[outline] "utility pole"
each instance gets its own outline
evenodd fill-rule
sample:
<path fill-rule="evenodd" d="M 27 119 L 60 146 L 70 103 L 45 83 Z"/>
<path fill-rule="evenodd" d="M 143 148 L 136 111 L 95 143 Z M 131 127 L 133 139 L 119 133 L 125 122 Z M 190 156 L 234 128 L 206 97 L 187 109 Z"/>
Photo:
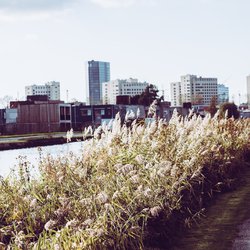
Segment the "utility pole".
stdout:
<path fill-rule="evenodd" d="M 69 91 L 67 88 L 66 93 L 66 101 L 68 104 Z"/>

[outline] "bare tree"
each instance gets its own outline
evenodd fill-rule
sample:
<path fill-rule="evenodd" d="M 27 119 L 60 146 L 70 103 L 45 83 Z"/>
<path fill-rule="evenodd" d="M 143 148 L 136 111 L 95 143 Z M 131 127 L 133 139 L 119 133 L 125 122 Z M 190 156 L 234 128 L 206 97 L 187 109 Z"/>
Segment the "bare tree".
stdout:
<path fill-rule="evenodd" d="M 210 99 L 209 111 L 212 117 L 216 114 L 217 110 L 217 96 L 212 96 L 211 101 Z"/>
<path fill-rule="evenodd" d="M 13 100 L 13 97 L 8 95 L 3 96 L 5 97 L 0 98 L 0 106 L 3 108 L 8 108 L 10 104 L 10 101 Z"/>

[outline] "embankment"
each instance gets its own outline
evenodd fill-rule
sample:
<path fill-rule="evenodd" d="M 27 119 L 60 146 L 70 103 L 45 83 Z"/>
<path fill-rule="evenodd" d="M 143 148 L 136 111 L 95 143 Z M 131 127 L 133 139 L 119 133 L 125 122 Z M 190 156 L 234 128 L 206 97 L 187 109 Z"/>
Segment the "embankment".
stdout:
<path fill-rule="evenodd" d="M 9 150 L 14 149 L 27 148 L 43 146 L 54 145 L 59 144 L 63 144 L 67 142 L 67 139 L 64 137 L 39 138 L 35 138 L 31 137 L 30 138 L 20 139 L 22 140 L 10 141 L 5 141 L 0 143 L 0 151 L 3 150 Z M 76 136 L 78 137 L 74 137 L 70 140 L 73 142 L 80 140 L 84 140 L 82 136 Z"/>
<path fill-rule="evenodd" d="M 250 218 L 249 210 L 250 204 L 250 167 L 249 163 L 244 172 L 240 178 L 239 183 L 240 184 L 235 190 L 219 195 L 207 210 L 203 219 L 195 226 L 186 232 L 179 240 L 175 247 L 171 248 L 174 250 L 187 250 L 191 249 L 202 250 L 208 250 L 212 249 L 217 250 L 223 250 L 238 249 L 247 250 L 250 242 L 250 235 L 246 228 L 241 228 Z"/>

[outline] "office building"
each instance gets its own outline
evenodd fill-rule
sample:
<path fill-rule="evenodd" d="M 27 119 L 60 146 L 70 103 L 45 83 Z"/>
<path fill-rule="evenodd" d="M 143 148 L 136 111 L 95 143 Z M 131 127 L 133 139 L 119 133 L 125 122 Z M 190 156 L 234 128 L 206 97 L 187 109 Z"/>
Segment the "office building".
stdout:
<path fill-rule="evenodd" d="M 107 82 L 106 82 L 102 84 L 103 88 L 102 94 L 103 104 L 116 104 L 116 97 L 119 96 L 132 96 L 139 95 L 143 92 L 144 92 L 149 83 L 145 82 L 139 82 L 138 79 L 128 78 L 130 79 L 121 80 L 119 79 Z"/>
<path fill-rule="evenodd" d="M 103 103 L 102 98 L 102 83 L 110 81 L 110 64 L 109 62 L 105 62 L 97 61 L 92 60 L 87 62 L 87 72 L 86 76 L 87 78 L 86 87 L 87 87 L 86 91 L 87 95 L 87 104 L 92 105 L 98 105 Z"/>
<path fill-rule="evenodd" d="M 229 88 L 227 87 L 223 84 L 218 84 L 218 104 L 221 104 L 229 101 Z"/>
<path fill-rule="evenodd" d="M 217 82 L 217 78 L 208 78 L 198 77 L 195 75 L 187 75 L 181 76 L 181 81 L 176 83 L 171 83 L 171 95 L 172 105 L 173 107 L 176 103 L 176 106 L 180 106 L 184 104 L 182 103 L 190 102 L 194 105 L 201 106 L 209 106 L 210 104 L 211 99 L 213 96 L 217 97 L 218 91 Z"/>
<path fill-rule="evenodd" d="M 60 100 L 60 83 L 58 82 L 53 81 L 40 85 L 34 85 L 26 86 L 25 89 L 25 93 L 27 99 L 27 96 L 40 95 L 47 95 L 49 100 Z"/>

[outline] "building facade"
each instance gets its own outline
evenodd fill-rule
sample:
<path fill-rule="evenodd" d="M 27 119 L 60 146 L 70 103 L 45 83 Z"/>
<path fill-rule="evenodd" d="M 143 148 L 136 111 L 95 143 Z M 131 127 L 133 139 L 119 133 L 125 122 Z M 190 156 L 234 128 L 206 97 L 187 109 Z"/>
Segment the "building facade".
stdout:
<path fill-rule="evenodd" d="M 229 101 L 229 88 L 227 87 L 223 84 L 218 84 L 218 104 L 221 104 Z"/>
<path fill-rule="evenodd" d="M 0 135 L 4 134 L 5 130 L 4 132 L 5 128 L 6 121 L 5 116 L 5 110 L 7 109 L 0 109 Z"/>
<path fill-rule="evenodd" d="M 25 93 L 27 99 L 27 96 L 38 95 L 47 95 L 49 100 L 60 100 L 60 83 L 58 82 L 53 81 L 40 85 L 34 85 L 26 86 L 25 89 Z"/>
<path fill-rule="evenodd" d="M 174 82 L 170 84 L 171 92 L 171 105 L 176 107 L 181 106 L 182 106 L 181 89 L 181 82 Z"/>
<path fill-rule="evenodd" d="M 171 83 L 171 95 L 172 103 L 177 105 L 175 106 L 180 106 L 184 103 L 186 103 L 190 102 L 194 105 L 201 106 L 209 106 L 211 100 L 213 96 L 217 97 L 218 91 L 218 89 L 217 78 L 209 78 L 197 77 L 196 75 L 192 75 L 188 74 L 188 75 L 181 76 L 181 82 L 175 83 Z"/>
<path fill-rule="evenodd" d="M 72 118 L 72 128 L 76 131 L 80 131 L 89 126 L 91 126 L 95 128 L 101 125 L 104 121 L 108 124 L 110 120 L 110 119 L 114 119 L 116 114 L 119 112 L 118 106 L 114 105 L 86 105 L 79 103 L 77 104 L 73 104 L 71 108 Z"/>
<path fill-rule="evenodd" d="M 60 101 L 50 101 L 46 102 L 42 102 L 26 104 L 27 103 L 20 103 L 17 108 L 16 131 L 18 134 L 33 133 L 48 133 L 53 132 L 66 131 L 71 128 L 71 105 L 63 103 Z"/>
<path fill-rule="evenodd" d="M 102 96 L 103 104 L 116 104 L 116 97 L 119 96 L 132 96 L 139 95 L 143 92 L 144 92 L 149 83 L 145 82 L 139 82 L 138 79 L 128 78 L 130 79 L 121 80 L 119 79 L 107 82 L 102 83 Z"/>
<path fill-rule="evenodd" d="M 80 103 L 78 104 L 73 104 L 71 109 L 72 119 L 71 118 L 72 124 L 72 128 L 76 131 L 80 131 L 89 126 L 96 128 L 104 123 L 109 124 L 110 120 L 113 120 L 118 112 L 119 112 L 121 119 L 122 123 L 124 122 L 126 114 L 129 113 L 133 112 L 136 116 L 140 116 L 136 118 L 145 118 L 145 110 L 144 106 L 140 105 L 115 105 L 111 104 L 105 105 L 84 105 Z"/>
<path fill-rule="evenodd" d="M 17 127 L 16 122 L 17 124 L 17 109 L 9 108 L 5 108 L 7 109 L 0 109 L 0 134 L 15 134 L 17 131 Z"/>
<path fill-rule="evenodd" d="M 86 76 L 87 78 L 86 83 L 87 103 L 87 104 L 92 105 L 98 105 L 103 103 L 102 98 L 102 83 L 110 81 L 110 64 L 109 62 L 105 62 L 97 61 L 92 60 L 87 62 L 87 72 Z"/>

